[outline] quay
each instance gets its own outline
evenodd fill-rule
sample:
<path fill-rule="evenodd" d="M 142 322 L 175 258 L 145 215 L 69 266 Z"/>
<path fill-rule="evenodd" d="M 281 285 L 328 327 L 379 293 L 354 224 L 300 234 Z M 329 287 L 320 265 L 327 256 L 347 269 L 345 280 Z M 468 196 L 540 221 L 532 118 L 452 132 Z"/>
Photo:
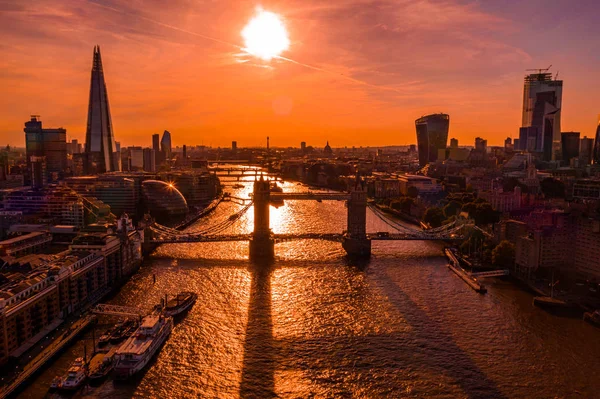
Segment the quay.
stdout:
<path fill-rule="evenodd" d="M 484 285 L 479 283 L 477 279 L 468 274 L 460 265 L 459 261 L 452 251 L 447 248 L 444 251 L 449 260 L 448 267 L 451 270 L 456 274 L 464 281 L 475 291 L 482 294 L 486 293 L 487 289 Z"/>
<path fill-rule="evenodd" d="M 16 376 L 15 379 L 0 390 L 0 399 L 11 397 L 16 394 L 19 388 L 28 380 L 33 376 L 53 358 L 67 346 L 94 321 L 95 323 L 96 317 L 92 315 L 88 315 L 83 317 L 75 322 L 62 336 L 53 342 L 24 367 L 23 371 Z"/>

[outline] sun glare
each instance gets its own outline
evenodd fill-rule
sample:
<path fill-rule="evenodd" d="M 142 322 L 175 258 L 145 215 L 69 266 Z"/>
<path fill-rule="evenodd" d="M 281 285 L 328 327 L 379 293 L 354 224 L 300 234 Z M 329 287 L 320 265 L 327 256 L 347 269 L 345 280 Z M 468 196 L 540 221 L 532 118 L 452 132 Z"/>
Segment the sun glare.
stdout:
<path fill-rule="evenodd" d="M 281 19 L 277 14 L 259 9 L 257 15 L 250 20 L 241 33 L 245 43 L 245 51 L 264 60 L 268 61 L 279 55 L 284 51 L 288 49 L 290 43 L 286 29 Z"/>

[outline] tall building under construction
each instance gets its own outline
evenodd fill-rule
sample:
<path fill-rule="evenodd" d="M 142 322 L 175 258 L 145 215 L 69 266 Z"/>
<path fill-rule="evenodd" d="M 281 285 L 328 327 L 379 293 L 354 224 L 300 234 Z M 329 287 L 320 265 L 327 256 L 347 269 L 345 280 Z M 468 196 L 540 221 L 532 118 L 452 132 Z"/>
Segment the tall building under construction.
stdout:
<path fill-rule="evenodd" d="M 561 113 L 563 80 L 558 80 L 549 73 L 548 68 L 537 70 L 537 73 L 528 74 L 524 79 L 524 90 L 523 99 L 522 122 L 519 138 L 520 149 L 540 153 L 545 161 L 556 159 L 556 154 L 560 152 L 561 146 Z"/>

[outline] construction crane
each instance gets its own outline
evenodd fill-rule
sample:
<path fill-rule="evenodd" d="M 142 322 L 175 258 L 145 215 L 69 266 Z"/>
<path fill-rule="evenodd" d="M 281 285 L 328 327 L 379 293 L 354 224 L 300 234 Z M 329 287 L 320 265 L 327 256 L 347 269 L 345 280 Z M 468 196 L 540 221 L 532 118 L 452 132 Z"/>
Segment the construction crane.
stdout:
<path fill-rule="evenodd" d="M 544 69 L 545 68 L 533 69 L 526 69 L 526 71 L 537 71 L 538 74 L 542 74 L 542 72 L 548 72 L 549 70 L 552 66 L 552 63 L 550 66 Z"/>

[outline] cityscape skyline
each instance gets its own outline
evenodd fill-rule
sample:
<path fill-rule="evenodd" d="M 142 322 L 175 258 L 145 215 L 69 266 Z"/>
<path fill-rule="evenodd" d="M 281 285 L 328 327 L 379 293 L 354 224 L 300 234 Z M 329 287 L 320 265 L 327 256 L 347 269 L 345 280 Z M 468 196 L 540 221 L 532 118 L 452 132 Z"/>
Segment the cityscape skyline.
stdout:
<path fill-rule="evenodd" d="M 399 4 L 391 6 L 394 18 L 404 11 L 409 27 L 399 31 L 398 22 L 370 9 L 372 20 L 381 22 L 374 27 L 357 20 L 356 33 L 376 44 L 359 50 L 346 43 L 350 33 L 335 22 L 327 33 L 316 27 L 301 35 L 301 25 L 335 20 L 353 7 L 347 2 L 322 10 L 312 2 L 301 8 L 292 4 L 277 6 L 295 40 L 283 55 L 304 65 L 275 59 L 269 65 L 246 57 L 230 47 L 241 43 L 242 20 L 254 12 L 255 5 L 210 6 L 206 14 L 225 12 L 229 22 L 216 31 L 202 32 L 195 29 L 202 18 L 188 4 L 170 9 L 168 17 L 182 24 L 171 25 L 160 18 L 157 4 L 150 3 L 142 12 L 117 1 L 106 7 L 90 2 L 75 10 L 66 2 L 33 8 L 10 2 L 2 15 L 13 17 L 1 28 L 12 43 L 5 47 L 9 60 L 2 68 L 2 82 L 12 95 L 0 119 L 0 136 L 10 145 L 23 145 L 22 135 L 14 135 L 29 114 L 40 114 L 48 125 L 66 127 L 68 137 L 84 141 L 86 89 L 89 74 L 89 48 L 96 43 L 102 45 L 111 93 L 115 136 L 124 145 L 148 145 L 147 136 L 165 129 L 174 133 L 174 145 L 202 144 L 225 147 L 234 139 L 241 147 L 262 145 L 264 136 L 270 136 L 275 146 L 297 145 L 297 138 L 317 146 L 324 136 L 334 146 L 402 145 L 415 143 L 412 122 L 422 115 L 439 112 L 451 114 L 453 121 L 449 135 L 470 143 L 476 136 L 487 136 L 491 145 L 501 144 L 506 137 L 518 138 L 521 86 L 526 69 L 554 64 L 552 71 L 565 81 L 565 111 L 562 116 L 562 130 L 593 136 L 600 87 L 584 73 L 598 61 L 587 57 L 585 65 L 574 63 L 576 52 L 596 48 L 599 40 L 590 38 L 585 49 L 567 47 L 573 33 L 560 36 L 567 28 L 596 30 L 584 11 L 593 3 L 580 2 L 576 18 L 561 4 L 539 11 L 539 19 L 555 22 L 555 31 L 530 32 L 520 17 L 490 5 L 433 4 L 424 0 L 416 5 Z M 439 38 L 449 62 L 434 68 L 423 52 L 411 52 L 411 60 L 393 55 L 388 63 L 383 59 L 386 47 L 397 43 L 400 53 L 431 37 Z M 24 50 L 32 37 L 45 34 L 45 46 L 37 50 L 35 63 L 28 60 L 31 55 Z M 439 26 L 420 26 L 422 14 L 455 16 L 441 20 Z M 456 37 L 440 40 L 441 29 L 452 28 L 465 39 L 445 42 Z M 61 28 L 79 31 L 78 39 L 64 40 Z M 327 38 L 322 50 L 308 48 L 312 39 Z M 59 28 L 47 33 L 43 23 L 56 17 Z M 45 88 L 34 98 L 28 95 L 33 86 Z M 552 47 L 533 38 L 545 33 Z M 88 28 L 78 21 L 95 15 Z M 68 65 L 54 62 L 59 56 L 72 61 Z M 138 42 L 142 51 L 125 51 Z M 494 60 L 486 60 L 485 52 L 495 52 Z M 315 97 L 315 87 L 328 94 Z M 124 26 L 125 20 L 133 20 L 131 29 Z M 476 29 L 484 33 L 477 43 Z M 106 24 L 106 31 L 99 31 L 99 23 Z M 556 19 L 557 10 L 564 11 L 560 20 Z M 38 22 L 32 31 L 28 22 Z"/>

